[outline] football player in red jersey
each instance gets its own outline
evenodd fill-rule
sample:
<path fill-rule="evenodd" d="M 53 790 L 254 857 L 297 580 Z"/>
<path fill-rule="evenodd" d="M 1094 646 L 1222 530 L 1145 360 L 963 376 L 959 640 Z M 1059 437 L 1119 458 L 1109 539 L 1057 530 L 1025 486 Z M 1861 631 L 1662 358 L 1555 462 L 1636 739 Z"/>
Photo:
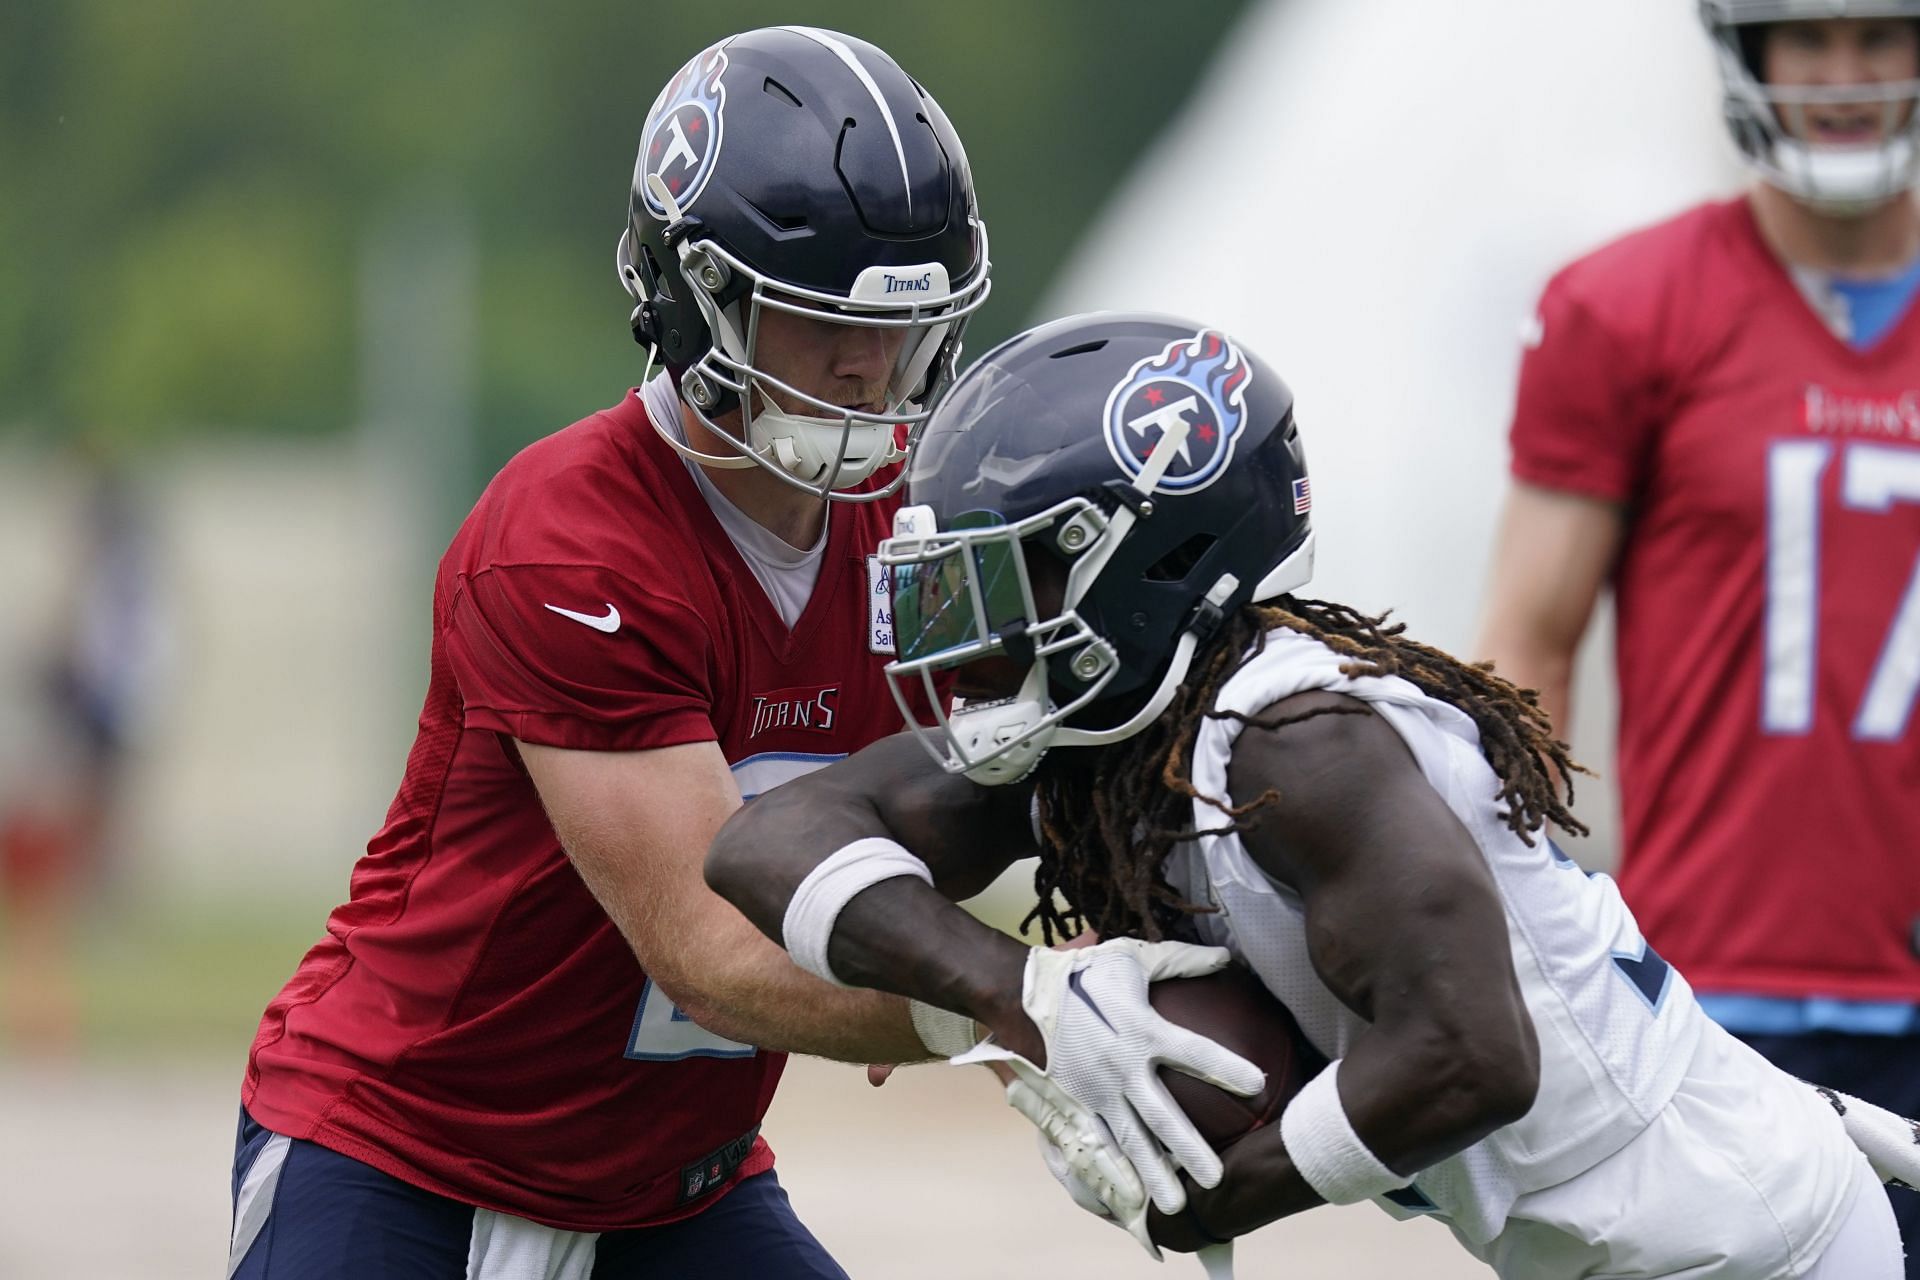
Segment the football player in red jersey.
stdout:
<path fill-rule="evenodd" d="M 1709 203 L 1580 258 L 1548 283 L 1527 341 L 1511 435 L 1514 484 L 1501 529 L 1481 652 L 1565 723 L 1573 656 L 1603 584 L 1617 596 L 1624 891 L 1651 942 L 1693 981 L 1710 1013 L 1786 1069 L 1909 1114 L 1920 1110 L 1920 666 L 1920 211 L 1911 188 L 1920 165 L 1920 3 L 1915 0 L 1706 0 L 1701 9 L 1719 55 L 1732 134 L 1760 180 L 1741 197 Z M 1908 1276 L 1920 1278 L 1920 1197 L 1894 1192 L 1909 1250 Z"/>
<path fill-rule="evenodd" d="M 662 91 L 645 123 L 618 262 L 637 337 L 667 370 L 612 406 L 526 448 L 490 484 L 443 557 L 433 596 L 430 686 L 400 791 L 325 932 L 263 1016 L 244 1076 L 229 1275 L 294 1279 L 326 1276 L 825 1277 L 843 1274 L 786 1205 L 758 1130 L 789 1049 L 873 1062 L 927 1056 L 905 1001 L 835 988 L 800 970 L 701 882 L 709 839 L 744 798 L 858 749 L 901 724 L 881 671 L 892 627 L 874 548 L 890 526 L 900 459 L 951 374 L 963 327 L 988 293 L 987 245 L 963 148 L 935 101 L 884 52 L 850 36 L 793 26 L 742 33 L 695 55 Z"/>

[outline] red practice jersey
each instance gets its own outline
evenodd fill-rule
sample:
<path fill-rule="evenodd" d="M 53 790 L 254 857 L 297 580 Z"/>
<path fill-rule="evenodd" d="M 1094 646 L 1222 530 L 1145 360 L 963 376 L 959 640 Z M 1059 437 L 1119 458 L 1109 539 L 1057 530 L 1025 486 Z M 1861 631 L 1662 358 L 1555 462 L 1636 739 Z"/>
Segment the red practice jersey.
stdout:
<path fill-rule="evenodd" d="M 1619 779 L 1624 809 L 1623 891 L 1651 942 L 1705 992 L 1920 1001 L 1920 675 L 1920 309 L 1912 309 L 1874 346 L 1858 352 L 1831 333 L 1764 242 L 1744 198 L 1706 205 L 1613 244 L 1571 265 L 1547 285 L 1521 375 L 1511 447 L 1518 480 L 1626 504 L 1629 536 L 1616 573 L 1620 715 Z"/>
<path fill-rule="evenodd" d="M 563 852 L 511 740 L 577 749 L 627 751 L 717 740 L 746 797 L 897 731 L 901 721 L 882 674 L 891 616 L 873 556 L 896 503 L 834 504 L 816 588 L 791 634 L 676 456 L 653 432 L 638 394 L 522 451 L 488 487 L 442 559 L 434 596 L 430 683 L 416 741 L 386 823 L 353 871 L 350 897 L 265 1014 L 251 1052 L 242 1101 L 266 1128 L 324 1145 L 428 1190 L 565 1229 L 600 1231 L 661 1223 L 696 1212 L 737 1179 L 770 1168 L 773 1155 L 756 1133 L 785 1061 L 702 1031 L 655 988 Z"/>

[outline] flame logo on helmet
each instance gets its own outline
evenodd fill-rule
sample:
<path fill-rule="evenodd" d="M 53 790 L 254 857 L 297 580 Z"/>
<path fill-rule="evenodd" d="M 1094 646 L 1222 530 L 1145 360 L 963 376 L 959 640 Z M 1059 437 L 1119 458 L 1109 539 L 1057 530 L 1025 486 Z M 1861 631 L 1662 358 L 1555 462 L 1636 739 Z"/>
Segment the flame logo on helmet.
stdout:
<path fill-rule="evenodd" d="M 649 209 L 663 219 L 669 215 L 643 181 L 649 173 L 658 173 L 683 211 L 695 203 L 713 171 L 723 142 L 725 91 L 721 78 L 729 63 L 723 48 L 716 44 L 694 57 L 681 68 L 662 91 L 649 114 L 635 184 Z"/>
<path fill-rule="evenodd" d="M 1244 399 L 1252 370 L 1236 343 L 1218 330 L 1202 330 L 1191 339 L 1177 339 L 1156 356 L 1142 358 L 1111 391 L 1106 402 L 1104 420 L 1106 440 L 1114 459 L 1129 476 L 1137 476 L 1156 445 L 1175 424 L 1184 423 L 1189 430 L 1173 461 L 1154 488 L 1156 492 L 1188 493 L 1208 486 L 1224 472 L 1247 421 Z"/>

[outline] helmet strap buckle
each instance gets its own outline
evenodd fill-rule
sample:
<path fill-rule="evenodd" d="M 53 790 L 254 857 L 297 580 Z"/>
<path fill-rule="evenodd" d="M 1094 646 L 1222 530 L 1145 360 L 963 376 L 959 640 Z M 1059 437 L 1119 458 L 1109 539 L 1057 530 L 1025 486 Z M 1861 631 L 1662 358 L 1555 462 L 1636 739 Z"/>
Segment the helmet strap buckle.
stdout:
<path fill-rule="evenodd" d="M 1239 580 L 1234 574 L 1223 574 L 1204 597 L 1196 602 L 1183 629 L 1193 634 L 1197 644 L 1204 644 L 1218 632 L 1226 617 L 1225 605 L 1239 587 Z"/>
<path fill-rule="evenodd" d="M 1112 500 L 1109 510 L 1123 506 L 1137 517 L 1143 519 L 1153 515 L 1154 505 L 1149 493 L 1141 491 L 1136 483 L 1124 480 L 1115 479 L 1107 481 L 1100 486 L 1101 492 Z"/>

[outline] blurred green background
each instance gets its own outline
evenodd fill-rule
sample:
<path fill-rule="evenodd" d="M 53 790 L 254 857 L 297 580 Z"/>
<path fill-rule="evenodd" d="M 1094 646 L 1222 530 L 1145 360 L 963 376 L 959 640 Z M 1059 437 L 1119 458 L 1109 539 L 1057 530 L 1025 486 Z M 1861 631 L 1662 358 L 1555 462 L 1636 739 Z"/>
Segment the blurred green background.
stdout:
<path fill-rule="evenodd" d="M 690 53 L 733 29 L 797 21 L 856 33 L 886 48 L 939 98 L 966 141 L 994 241 L 996 301 L 976 324 L 974 350 L 1014 331 L 1101 199 L 1177 106 L 1242 5 L 1239 0 L 1163 4 L 982 0 L 968 4 L 570 2 L 244 4 L 231 0 L 14 0 L 0 17 L 0 426 L 57 436 L 83 428 L 146 446 L 202 432 L 312 434 L 342 431 L 363 407 L 360 324 L 371 244 L 411 216 L 474 245 L 475 463 L 487 474 L 523 443 L 608 402 L 640 368 L 611 266 L 639 126 L 657 89 Z"/>
<path fill-rule="evenodd" d="M 1188 95 L 1243 8 L 1241 0 L 930 4 L 570 2 L 246 4 L 233 0 L 16 0 L 0 6 L 0 487 L 22 530 L 63 530 L 84 486 L 72 458 L 106 459 L 137 488 L 166 493 L 160 543 L 206 580 L 178 582 L 188 674 L 134 758 L 148 779 L 117 815 L 110 854 L 76 920 L 80 1046 L 117 1057 L 166 1048 L 239 1056 L 261 1007 L 314 938 L 396 781 L 425 678 L 425 574 L 474 494 L 515 449 L 616 399 L 642 369 L 611 264 L 641 122 L 661 83 L 693 52 L 732 30 L 793 21 L 853 32 L 886 48 L 939 99 L 966 142 L 994 249 L 994 297 L 968 335 L 974 354 L 1021 327 L 1090 219 Z M 297 472 L 325 476 L 352 460 L 405 486 L 416 518 L 378 550 L 403 615 L 360 651 L 311 676 L 321 702 L 330 680 L 372 686 L 381 710 L 334 734 L 361 747 L 350 781 L 322 786 L 312 756 L 245 744 L 247 774 L 213 756 L 179 784 L 192 744 L 237 735 L 241 715 L 285 720 L 311 711 L 231 693 L 214 720 L 212 691 L 260 652 L 298 673 L 295 651 L 266 634 L 235 650 L 208 603 L 263 592 L 278 578 L 312 577 L 307 553 L 356 519 L 354 508 L 324 507 L 298 539 L 276 543 L 265 522 L 218 510 L 244 499 L 286 509 Z M 12 752 L 0 751 L 0 806 L 38 785 L 32 666 L 50 631 L 23 603 L 0 618 L 0 730 L 12 723 Z M 11 601 L 56 601 L 71 558 L 58 538 L 21 546 L 0 552 L 0 588 Z M 344 792 L 354 804 L 317 823 L 274 797 L 313 804 Z M 194 479 L 260 459 L 262 483 Z M 1162 271 L 1184 251 L 1169 223 L 1165 254 L 1137 263 L 1143 276 Z M 330 581 L 377 568 L 336 546 Z M 220 829 L 242 811 L 264 815 L 253 839 Z M 235 561 L 255 535 L 257 566 Z"/>

